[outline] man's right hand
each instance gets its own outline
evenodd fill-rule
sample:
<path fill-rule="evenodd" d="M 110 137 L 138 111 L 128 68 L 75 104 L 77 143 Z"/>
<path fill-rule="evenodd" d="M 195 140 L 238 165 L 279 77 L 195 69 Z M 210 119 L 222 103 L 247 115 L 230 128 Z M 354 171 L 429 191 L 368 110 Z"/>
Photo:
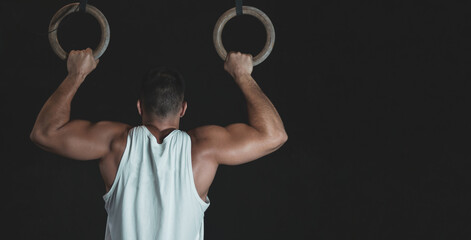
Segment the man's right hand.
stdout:
<path fill-rule="evenodd" d="M 243 76 L 247 75 L 251 75 L 253 68 L 253 66 L 252 55 L 248 54 L 243 54 L 239 52 L 229 52 L 226 58 L 226 60 L 224 65 L 224 69 L 236 80 Z"/>
<path fill-rule="evenodd" d="M 80 75 L 85 77 L 86 76 L 95 69 L 99 61 L 94 59 L 92 50 L 89 47 L 85 50 L 75 51 L 71 51 L 68 56 L 67 65 L 67 67 L 69 75 Z"/>

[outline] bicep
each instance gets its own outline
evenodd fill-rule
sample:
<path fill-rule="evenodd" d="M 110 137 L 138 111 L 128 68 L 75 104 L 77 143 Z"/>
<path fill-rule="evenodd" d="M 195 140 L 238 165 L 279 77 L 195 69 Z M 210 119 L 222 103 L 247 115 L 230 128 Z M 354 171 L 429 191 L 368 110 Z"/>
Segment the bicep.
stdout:
<path fill-rule="evenodd" d="M 82 120 L 72 120 L 61 128 L 50 134 L 44 144 L 39 144 L 45 149 L 52 152 L 72 159 L 81 160 L 92 160 L 101 158 L 110 151 L 111 142 L 118 133 L 123 130 L 126 126 L 125 124 L 113 122 L 102 122 L 94 123 Z"/>
<path fill-rule="evenodd" d="M 274 151 L 266 137 L 251 126 L 239 123 L 237 124 L 233 124 L 226 127 L 212 126 L 203 127 L 195 131 L 196 135 L 199 135 L 199 140 L 208 153 L 207 156 L 211 156 L 218 164 L 231 165 L 238 165 L 252 161 L 264 156 Z"/>

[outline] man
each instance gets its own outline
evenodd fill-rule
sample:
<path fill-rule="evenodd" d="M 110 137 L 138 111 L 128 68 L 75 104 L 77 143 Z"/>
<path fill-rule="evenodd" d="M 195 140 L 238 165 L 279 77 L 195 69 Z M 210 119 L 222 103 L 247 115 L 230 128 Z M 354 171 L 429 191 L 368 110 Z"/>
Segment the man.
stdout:
<path fill-rule="evenodd" d="M 275 108 L 251 76 L 252 68 L 252 56 L 240 53 L 229 53 L 224 66 L 225 70 L 233 77 L 245 96 L 248 110 L 249 124 L 236 123 L 226 127 L 214 126 L 203 126 L 186 132 L 178 130 L 180 118 L 184 116 L 188 104 L 184 100 L 184 83 L 180 75 L 172 70 L 162 68 L 151 71 L 143 80 L 137 107 L 142 119 L 142 125 L 135 127 L 115 122 L 104 122 L 93 123 L 82 120 L 70 120 L 70 104 L 76 92 L 89 73 L 95 69 L 98 63 L 93 57 L 91 49 L 80 51 L 72 51 L 69 55 L 67 65 L 68 75 L 58 88 L 47 101 L 41 110 L 31 133 L 31 140 L 45 150 L 70 158 L 80 160 L 90 160 L 99 159 L 99 168 L 105 184 L 107 193 L 103 197 L 108 215 L 105 239 L 167 239 L 186 240 L 203 239 L 204 229 L 203 220 L 204 212 L 209 205 L 208 192 L 219 164 L 236 165 L 253 161 L 278 149 L 288 139 L 282 121 Z"/>

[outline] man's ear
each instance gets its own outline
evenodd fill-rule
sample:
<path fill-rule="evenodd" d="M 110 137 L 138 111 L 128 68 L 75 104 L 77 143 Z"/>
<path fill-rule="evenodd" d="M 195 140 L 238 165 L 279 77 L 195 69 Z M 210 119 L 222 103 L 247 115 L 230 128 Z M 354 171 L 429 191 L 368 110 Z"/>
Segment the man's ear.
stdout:
<path fill-rule="evenodd" d="M 183 101 L 182 104 L 182 106 L 180 114 L 180 118 L 182 118 L 184 116 L 187 109 L 187 101 Z"/>
<path fill-rule="evenodd" d="M 142 116 L 142 114 L 141 103 L 139 99 L 138 99 L 137 103 L 137 107 L 139 115 Z"/>

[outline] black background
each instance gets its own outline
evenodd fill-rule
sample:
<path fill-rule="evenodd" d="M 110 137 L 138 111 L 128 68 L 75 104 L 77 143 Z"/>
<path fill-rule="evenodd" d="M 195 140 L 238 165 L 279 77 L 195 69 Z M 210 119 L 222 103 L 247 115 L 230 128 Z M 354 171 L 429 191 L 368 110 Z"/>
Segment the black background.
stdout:
<path fill-rule="evenodd" d="M 253 76 L 278 109 L 290 139 L 280 150 L 257 161 L 234 167 L 221 166 L 209 194 L 211 205 L 205 214 L 205 239 L 470 239 L 471 235 L 469 122 L 470 58 L 471 5 L 447 1 L 315 1 L 261 1 L 243 1 L 262 10 L 271 18 L 276 30 L 276 45 L 268 59 L 254 69 Z M 55 12 L 71 1 L 2 0 L 0 4 L 0 64 L 1 143 L 1 206 L 3 239 L 103 239 L 106 219 L 102 196 L 105 190 L 96 161 L 79 162 L 42 151 L 29 141 L 29 134 L 40 108 L 67 74 L 66 65 L 51 51 L 47 38 L 47 26 Z M 140 120 L 135 107 L 138 82 L 149 67 L 164 65 L 178 69 L 186 78 L 189 108 L 180 128 L 185 130 L 208 124 L 225 125 L 236 122 L 246 122 L 246 109 L 242 94 L 223 68 L 223 63 L 212 46 L 212 31 L 219 16 L 235 4 L 231 0 L 196 1 L 164 0 L 155 1 L 127 0 L 104 1 L 90 0 L 108 19 L 111 30 L 111 41 L 97 68 L 80 88 L 72 104 L 72 117 L 94 121 L 111 120 L 136 125 Z M 231 20 L 226 26 L 222 40 L 227 48 L 257 54 L 265 42 L 264 26 L 252 17 L 242 16 Z M 101 30 L 92 16 L 75 14 L 64 21 L 59 30 L 60 42 L 66 50 L 97 46 Z"/>

